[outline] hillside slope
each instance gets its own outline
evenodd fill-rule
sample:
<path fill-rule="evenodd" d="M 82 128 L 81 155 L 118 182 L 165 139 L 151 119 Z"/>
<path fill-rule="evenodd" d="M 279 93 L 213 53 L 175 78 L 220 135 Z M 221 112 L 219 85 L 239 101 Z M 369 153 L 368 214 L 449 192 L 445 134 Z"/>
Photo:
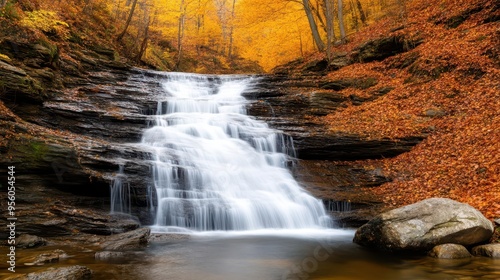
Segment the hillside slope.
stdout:
<path fill-rule="evenodd" d="M 362 135 L 368 139 L 395 139 L 415 135 L 427 135 L 426 139 L 410 151 L 394 158 L 352 162 L 346 164 L 361 166 L 366 169 L 380 169 L 392 181 L 375 188 L 365 188 L 360 191 L 379 198 L 389 207 L 396 207 L 430 197 L 446 197 L 468 203 L 477 208 L 490 219 L 500 216 L 500 60 L 500 15 L 499 2 L 492 0 L 478 0 L 470 1 L 448 0 L 430 5 L 428 1 L 414 0 L 407 3 L 406 18 L 387 18 L 366 28 L 353 36 L 348 44 L 335 48 L 332 62 L 328 64 L 321 53 L 302 61 L 296 61 L 274 70 L 275 72 L 302 75 L 313 72 L 324 75 L 319 86 L 336 96 L 340 94 L 351 101 L 323 116 L 310 116 L 311 121 L 327 125 L 332 133 L 351 133 Z"/>

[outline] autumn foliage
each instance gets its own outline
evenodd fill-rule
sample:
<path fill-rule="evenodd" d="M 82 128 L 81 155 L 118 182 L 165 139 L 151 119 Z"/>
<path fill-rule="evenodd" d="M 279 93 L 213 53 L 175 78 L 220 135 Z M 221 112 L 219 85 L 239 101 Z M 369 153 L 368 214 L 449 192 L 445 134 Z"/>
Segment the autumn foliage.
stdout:
<path fill-rule="evenodd" d="M 387 138 L 396 139 L 409 136 L 423 135 L 427 138 L 409 152 L 394 158 L 357 163 L 369 167 L 383 167 L 385 174 L 393 180 L 377 188 L 368 188 L 363 191 L 373 193 L 387 204 L 395 207 L 431 197 L 446 197 L 470 204 L 490 218 L 500 217 L 500 57 L 499 5 L 497 1 L 483 0 L 464 1 L 456 0 L 446 0 L 435 3 L 421 0 L 407 1 L 407 18 L 387 18 L 366 28 L 353 36 L 350 44 L 339 47 L 335 51 L 351 51 L 362 42 L 390 34 L 401 35 L 409 41 L 420 39 L 423 43 L 410 51 L 388 58 L 380 62 L 357 63 L 327 74 L 329 79 L 334 80 L 349 77 L 372 77 L 378 80 L 377 87 L 388 87 L 392 89 L 389 93 L 372 101 L 338 110 L 321 119 L 334 132 L 356 133 L 368 138 Z M 355 95 L 362 97 L 367 95 L 368 90 L 348 88 L 340 92 L 347 96 Z"/>

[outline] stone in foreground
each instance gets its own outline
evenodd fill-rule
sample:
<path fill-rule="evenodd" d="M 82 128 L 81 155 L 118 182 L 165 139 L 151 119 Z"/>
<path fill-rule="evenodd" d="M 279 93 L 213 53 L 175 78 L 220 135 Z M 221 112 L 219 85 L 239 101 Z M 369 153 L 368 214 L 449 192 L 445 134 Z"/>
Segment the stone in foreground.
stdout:
<path fill-rule="evenodd" d="M 469 205 L 445 198 L 431 198 L 383 213 L 379 215 L 358 229 L 354 238 L 354 242 L 363 246 L 384 251 L 410 251 L 425 252 L 440 244 L 453 243 L 468 246 L 487 241 L 493 235 L 493 224 L 483 216 L 480 212 Z"/>
<path fill-rule="evenodd" d="M 23 248 L 35 248 L 37 247 L 46 245 L 46 240 L 40 237 L 34 235 L 26 234 L 21 234 L 16 240 L 16 247 Z"/>
<path fill-rule="evenodd" d="M 84 266 L 74 265 L 74 266 L 54 268 L 50 268 L 41 272 L 35 272 L 19 276 L 12 279 L 19 280 L 41 280 L 45 279 L 56 280 L 88 280 L 92 278 L 92 273 L 90 269 Z"/>
<path fill-rule="evenodd" d="M 500 243 L 496 243 L 498 244 L 489 244 L 485 245 L 477 246 L 472 249 L 472 254 L 475 256 L 483 256 L 492 258 L 496 258 L 500 259 Z"/>
<path fill-rule="evenodd" d="M 141 248 L 147 245 L 151 229 L 147 228 L 140 228 L 135 230 L 131 231 L 110 236 L 101 246 L 102 250 L 110 251 L 131 250 Z"/>
<path fill-rule="evenodd" d="M 441 244 L 443 245 L 438 245 L 433 248 L 429 253 L 429 256 L 436 258 L 443 259 L 458 259 L 469 258 L 473 256 L 469 253 L 469 252 L 464 246 L 456 244 Z"/>

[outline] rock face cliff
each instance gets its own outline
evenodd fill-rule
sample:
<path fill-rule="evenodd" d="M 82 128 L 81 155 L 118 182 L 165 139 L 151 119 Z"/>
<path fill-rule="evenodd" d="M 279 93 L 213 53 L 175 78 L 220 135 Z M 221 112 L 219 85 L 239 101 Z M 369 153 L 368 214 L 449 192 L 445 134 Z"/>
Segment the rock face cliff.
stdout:
<path fill-rule="evenodd" d="M 80 65 L 72 65 L 73 60 L 51 56 L 46 46 L 3 41 L 1 51 L 18 60 L 14 62 L 0 61 L 3 89 L 1 99 L 6 106 L 0 117 L 0 134 L 3 138 L 1 149 L 5 156 L 0 159 L 1 167 L 16 166 L 18 217 L 22 226 L 18 232 L 49 236 L 68 235 L 78 232 L 108 234 L 129 230 L 154 221 L 155 200 L 147 198 L 155 196 L 151 175 L 150 154 L 142 146 L 134 144 L 140 141 L 142 132 L 150 123 L 157 104 L 155 96 L 162 91 L 159 79 L 163 73 L 132 68 L 114 59 L 112 50 L 95 47 L 79 54 Z M 352 87 L 371 88 L 377 83 L 369 78 L 358 80 L 327 81 L 317 72 L 309 72 L 321 66 L 318 62 L 299 75 L 278 74 L 259 77 L 259 84 L 244 96 L 249 100 L 247 110 L 249 114 L 292 137 L 297 156 L 293 169 L 295 177 L 311 192 L 325 201 L 325 205 L 340 216 L 342 225 L 356 226 L 371 218 L 376 211 L 379 200 L 361 195 L 358 188 L 376 186 L 388 181 L 378 169 L 368 170 L 334 162 L 390 157 L 407 151 L 424 138 L 419 135 L 402 139 L 367 139 L 355 134 L 342 134 L 330 132 L 325 124 L 314 120 L 311 116 L 322 116 L 349 103 L 369 102 L 369 99 L 348 98 L 336 93 L 337 87 Z M 131 215 L 110 214 L 110 187 L 118 177 L 131 196 Z M 391 89 L 374 89 L 373 98 Z M 217 76 L 209 77 L 217 83 Z"/>

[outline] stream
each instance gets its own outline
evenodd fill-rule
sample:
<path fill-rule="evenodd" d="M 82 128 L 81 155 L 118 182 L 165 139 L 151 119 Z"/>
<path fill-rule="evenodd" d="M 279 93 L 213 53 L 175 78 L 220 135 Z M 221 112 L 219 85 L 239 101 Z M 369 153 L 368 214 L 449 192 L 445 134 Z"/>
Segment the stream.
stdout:
<path fill-rule="evenodd" d="M 37 254 L 56 249 L 62 249 L 70 256 L 50 266 L 85 265 L 93 271 L 93 279 L 171 279 L 178 280 L 323 279 L 500 279 L 500 260 L 480 257 L 457 260 L 441 260 L 432 258 L 382 254 L 368 251 L 352 242 L 355 229 L 337 229 L 335 220 L 330 217 L 321 200 L 312 196 L 294 178 L 288 168 L 296 161 L 292 139 L 262 121 L 247 115 L 244 93 L 255 86 L 259 79 L 251 76 L 214 76 L 155 72 L 160 89 L 150 93 L 144 89 L 157 104 L 156 111 L 148 114 L 149 126 L 143 131 L 140 143 L 129 144 L 150 155 L 146 160 L 151 167 L 151 187 L 146 194 L 153 222 L 150 226 L 154 237 L 145 249 L 126 251 L 124 256 L 105 260 L 95 260 L 94 255 L 100 248 L 88 246 L 75 247 L 51 245 L 34 249 L 18 251 L 18 273 L 27 273 L 42 270 L 47 267 L 25 265 Z M 132 213 L 130 184 L 126 182 L 127 170 L 121 166 L 111 186 L 111 212 Z M 8 276 L 2 270 L 0 277 Z"/>

